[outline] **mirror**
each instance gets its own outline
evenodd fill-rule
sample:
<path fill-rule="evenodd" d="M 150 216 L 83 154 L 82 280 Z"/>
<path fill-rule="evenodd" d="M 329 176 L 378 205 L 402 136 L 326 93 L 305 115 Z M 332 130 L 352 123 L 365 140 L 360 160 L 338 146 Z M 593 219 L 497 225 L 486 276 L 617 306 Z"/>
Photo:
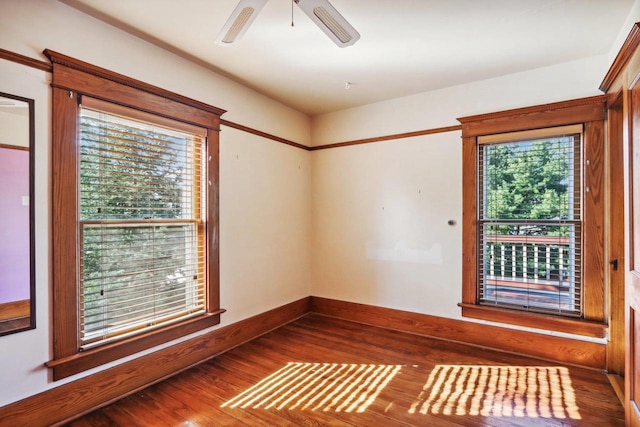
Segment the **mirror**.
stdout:
<path fill-rule="evenodd" d="M 35 276 L 34 247 L 33 170 L 34 158 L 34 100 L 0 92 L 0 336 L 35 328 Z"/>

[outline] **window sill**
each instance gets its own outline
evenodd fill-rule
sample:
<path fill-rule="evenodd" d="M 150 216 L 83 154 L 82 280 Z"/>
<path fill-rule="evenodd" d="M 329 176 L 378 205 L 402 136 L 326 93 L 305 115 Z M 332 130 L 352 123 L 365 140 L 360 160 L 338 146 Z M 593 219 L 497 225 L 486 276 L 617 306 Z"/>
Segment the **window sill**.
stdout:
<path fill-rule="evenodd" d="M 77 353 L 70 356 L 46 362 L 45 366 L 53 370 L 53 380 L 56 381 L 81 372 L 136 353 L 210 327 L 220 323 L 220 315 L 226 310 L 222 309 L 187 321 L 172 325 L 137 336 Z"/>
<path fill-rule="evenodd" d="M 462 316 L 472 318 L 490 321 L 534 328 L 580 335 L 597 338 L 604 338 L 606 335 L 607 325 L 603 323 L 577 319 L 563 318 L 544 314 L 524 312 L 515 310 L 477 305 L 473 304 L 460 303 L 458 304 L 462 309 Z"/>

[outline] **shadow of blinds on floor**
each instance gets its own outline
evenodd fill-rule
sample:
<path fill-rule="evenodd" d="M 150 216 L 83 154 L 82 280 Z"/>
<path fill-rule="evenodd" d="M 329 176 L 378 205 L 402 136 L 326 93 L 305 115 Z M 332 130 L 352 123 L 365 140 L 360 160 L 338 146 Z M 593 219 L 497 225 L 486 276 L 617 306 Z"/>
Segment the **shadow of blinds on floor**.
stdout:
<path fill-rule="evenodd" d="M 570 419 L 581 419 L 568 369 L 563 367 L 509 366 L 441 365 L 437 365 L 431 373 L 420 395 L 410 408 L 409 413 L 506 417 L 514 417 Z"/>
<path fill-rule="evenodd" d="M 308 363 L 290 362 L 284 367 L 225 403 L 220 407 L 263 409 L 288 409 L 332 411 L 339 412 L 363 412 L 371 405 L 386 386 L 401 369 L 402 365 L 353 364 L 333 363 Z"/>

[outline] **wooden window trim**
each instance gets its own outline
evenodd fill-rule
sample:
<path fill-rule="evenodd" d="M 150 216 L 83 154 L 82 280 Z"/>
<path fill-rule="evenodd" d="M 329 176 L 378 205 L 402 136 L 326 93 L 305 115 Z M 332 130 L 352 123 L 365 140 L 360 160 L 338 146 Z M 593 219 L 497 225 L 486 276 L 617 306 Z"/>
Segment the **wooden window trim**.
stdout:
<path fill-rule="evenodd" d="M 496 322 L 510 324 L 527 327 L 581 335 L 598 338 L 602 338 L 606 336 L 606 327 L 603 323 L 572 319 L 567 317 L 559 317 L 538 313 L 526 312 L 473 304 L 458 303 L 462 310 L 463 317 L 467 317 Z M 515 317 L 519 318 L 517 324 L 511 320 Z"/>
<path fill-rule="evenodd" d="M 592 97 L 474 116 L 458 118 L 462 125 L 463 182 L 463 204 L 462 227 L 463 240 L 462 301 L 459 305 L 463 316 L 509 324 L 596 337 L 603 337 L 606 333 L 604 274 L 604 154 L 604 134 L 606 114 L 606 95 Z M 582 273 L 583 299 L 583 319 L 575 320 L 553 316 L 479 305 L 477 291 L 477 192 L 477 157 L 478 137 L 497 134 L 570 125 L 583 124 L 583 158 L 589 160 L 589 166 L 583 165 L 583 187 L 589 187 L 589 192 L 583 191 L 583 268 Z"/>
<path fill-rule="evenodd" d="M 52 245 L 53 283 L 52 295 L 53 339 L 53 359 L 45 364 L 53 370 L 53 379 L 57 380 L 170 341 L 218 324 L 224 309 L 220 309 L 219 286 L 219 143 L 220 117 L 225 111 L 46 49 L 45 54 L 53 63 L 52 171 L 53 210 L 52 229 L 53 241 Z M 78 175 L 77 168 L 78 156 L 77 125 L 79 108 L 78 97 L 83 95 L 204 128 L 207 134 L 207 167 L 209 184 L 207 188 L 207 241 L 208 261 L 207 292 L 207 313 L 200 316 L 137 336 L 81 352 L 78 331 L 78 266 L 76 245 L 78 241 Z"/>

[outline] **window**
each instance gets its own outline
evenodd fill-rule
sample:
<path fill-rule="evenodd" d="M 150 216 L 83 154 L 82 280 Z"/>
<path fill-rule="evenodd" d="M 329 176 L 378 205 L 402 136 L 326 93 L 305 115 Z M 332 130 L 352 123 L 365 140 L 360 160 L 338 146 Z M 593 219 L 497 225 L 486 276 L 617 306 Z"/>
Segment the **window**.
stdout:
<path fill-rule="evenodd" d="M 604 338 L 606 331 L 604 301 L 604 202 L 603 198 L 605 97 L 593 97 L 583 99 L 458 119 L 462 122 L 463 151 L 463 282 L 461 307 L 463 316 L 531 327 Z"/>
<path fill-rule="evenodd" d="M 561 129 L 547 129 L 548 137 L 533 136 L 531 132 L 501 135 L 503 141 L 495 142 L 496 138 L 478 138 L 477 180 L 479 189 L 478 228 L 479 253 L 478 300 L 479 304 L 576 317 L 581 316 L 581 231 L 580 162 L 581 126 Z"/>
<path fill-rule="evenodd" d="M 205 204 L 203 165 L 206 130 L 197 128 L 189 129 L 179 122 L 156 124 L 153 116 L 144 115 L 146 120 L 134 120 L 129 117 L 143 117 L 137 111 L 120 108 L 85 97 L 81 99 L 79 118 L 79 160 L 80 166 L 79 231 L 80 241 L 78 257 L 81 261 L 80 289 L 80 339 L 82 349 L 141 332 L 206 312 L 205 261 L 206 255 L 204 209 Z M 115 110 L 122 115 L 110 114 L 109 110 Z"/>
<path fill-rule="evenodd" d="M 44 51 L 53 63 L 53 141 L 52 145 L 53 189 L 53 292 L 54 358 L 47 363 L 57 380 L 218 324 L 223 311 L 219 305 L 218 194 L 218 136 L 221 110 L 181 96 L 50 51 Z"/>

